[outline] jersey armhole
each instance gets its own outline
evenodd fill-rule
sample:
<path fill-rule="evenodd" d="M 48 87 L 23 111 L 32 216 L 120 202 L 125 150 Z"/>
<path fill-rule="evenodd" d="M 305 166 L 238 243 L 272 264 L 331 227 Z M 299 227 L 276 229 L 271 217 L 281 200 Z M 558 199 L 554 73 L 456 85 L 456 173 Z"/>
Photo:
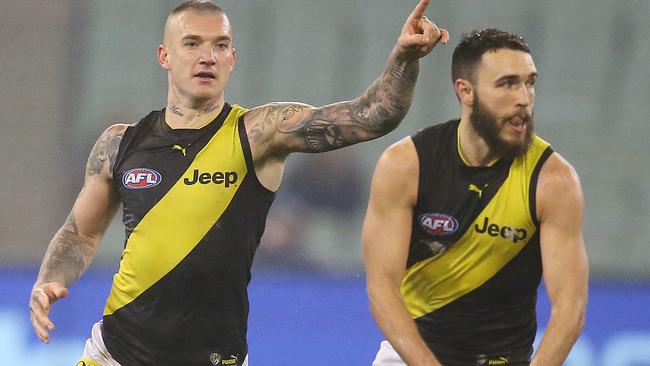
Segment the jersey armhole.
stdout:
<path fill-rule="evenodd" d="M 254 164 L 253 162 L 252 153 L 245 126 L 244 121 L 244 113 L 238 117 L 238 131 L 242 148 L 243 153 L 249 173 L 253 179 L 258 188 L 269 194 L 274 195 L 275 193 L 264 186 L 259 180 L 256 173 Z"/>
<path fill-rule="evenodd" d="M 538 180 L 541 169 L 546 161 L 551 155 L 554 152 L 550 145 L 544 151 L 540 157 L 535 167 L 531 176 L 529 191 L 529 200 L 530 216 L 538 230 L 539 228 L 539 220 L 537 216 L 536 205 L 536 193 Z"/>

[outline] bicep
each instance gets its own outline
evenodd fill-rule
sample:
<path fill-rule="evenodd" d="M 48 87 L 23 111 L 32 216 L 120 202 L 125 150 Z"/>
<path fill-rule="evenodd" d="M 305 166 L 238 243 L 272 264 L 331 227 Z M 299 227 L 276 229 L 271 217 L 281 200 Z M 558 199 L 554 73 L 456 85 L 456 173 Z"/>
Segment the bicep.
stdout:
<path fill-rule="evenodd" d="M 541 171 L 538 196 L 540 219 L 540 240 L 544 280 L 547 291 L 552 301 L 568 300 L 581 298 L 586 299 L 588 276 L 588 261 L 582 233 L 582 226 L 584 202 L 579 180 L 574 170 L 558 156 L 554 156 Z"/>
<path fill-rule="evenodd" d="M 413 209 L 417 188 L 417 172 L 403 155 L 389 157 L 384 155 L 380 159 L 373 178 L 370 198 L 362 234 L 364 256 L 369 284 L 372 285 L 373 281 L 389 282 L 391 286 L 398 288 L 403 276 L 406 265 L 412 225 Z M 408 150 L 413 146 L 407 146 Z"/>
<path fill-rule="evenodd" d="M 126 129 L 126 125 L 115 125 L 108 128 L 99 138 L 92 149 L 87 161 L 84 185 L 74 204 L 71 217 L 79 234 L 92 241 L 98 241 L 103 235 L 111 221 L 119 205 L 119 197 L 112 177 L 113 169 L 123 134 Z"/>

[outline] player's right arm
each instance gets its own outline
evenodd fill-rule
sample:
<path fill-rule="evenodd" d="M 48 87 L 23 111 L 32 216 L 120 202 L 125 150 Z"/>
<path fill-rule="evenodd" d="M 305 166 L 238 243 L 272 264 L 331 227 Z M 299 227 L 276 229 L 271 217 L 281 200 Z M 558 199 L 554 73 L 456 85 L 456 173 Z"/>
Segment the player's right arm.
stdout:
<path fill-rule="evenodd" d="M 87 161 L 84 184 L 66 221 L 53 237 L 47 249 L 38 276 L 31 293 L 29 303 L 31 321 L 37 335 L 45 343 L 49 343 L 49 331 L 54 330 L 54 325 L 49 318 L 49 312 L 53 303 L 57 300 L 66 296 L 68 286 L 81 276 L 91 263 L 101 240 L 119 205 L 119 198 L 112 179 L 113 168 L 121 140 L 127 125 L 118 124 L 110 127 L 100 136 L 93 148 Z"/>
<path fill-rule="evenodd" d="M 400 287 L 405 271 L 411 234 L 413 211 L 417 199 L 419 164 L 414 144 L 409 137 L 386 149 L 378 161 L 372 181 L 370 197 L 362 234 L 364 259 L 367 275 L 367 289 L 371 310 L 378 325 L 388 340 L 408 365 L 441 366 L 421 337 L 414 322 L 403 301 L 400 291 Z"/>

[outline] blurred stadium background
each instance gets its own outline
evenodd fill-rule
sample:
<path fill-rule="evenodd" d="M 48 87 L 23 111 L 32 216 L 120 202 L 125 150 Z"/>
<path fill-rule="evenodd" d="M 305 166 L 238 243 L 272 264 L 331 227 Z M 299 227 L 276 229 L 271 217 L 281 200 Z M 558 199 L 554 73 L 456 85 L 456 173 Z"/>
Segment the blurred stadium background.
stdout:
<path fill-rule="evenodd" d="M 373 166 L 380 152 L 398 139 L 428 125 L 457 117 L 458 107 L 449 78 L 451 53 L 461 34 L 475 28 L 498 26 L 521 34 L 529 41 L 540 76 L 537 92 L 536 127 L 580 172 L 586 199 L 585 238 L 591 262 L 591 294 L 586 328 L 566 365 L 633 366 L 650 365 L 650 252 L 647 229 L 650 225 L 650 102 L 650 1 L 564 0 L 479 0 L 433 1 L 426 14 L 451 32 L 452 41 L 423 60 L 416 95 L 410 114 L 396 132 L 374 142 L 318 156 L 292 156 L 256 260 L 251 284 L 250 351 L 252 365 L 369 365 L 382 337 L 373 322 L 367 304 L 360 246 L 360 230 Z M 115 122 L 135 122 L 149 111 L 165 106 L 166 78 L 155 59 L 165 17 L 177 1 L 75 0 L 0 1 L 0 172 L 0 237 L 0 364 L 71 365 L 77 361 L 92 323 L 99 319 L 123 245 L 123 231 L 117 220 L 112 226 L 90 271 L 73 287 L 68 298 L 55 305 L 53 317 L 58 327 L 49 346 L 38 342 L 30 327 L 27 303 L 30 290 L 51 235 L 62 224 L 82 184 L 85 160 L 100 131 Z M 222 0 L 233 26 L 239 60 L 227 93 L 227 101 L 250 107 L 272 101 L 301 101 L 317 106 L 358 96 L 380 73 L 404 20 L 417 1 L 363 0 L 268 0 L 264 1 Z M 548 317 L 548 302 L 540 289 L 540 330 Z"/>

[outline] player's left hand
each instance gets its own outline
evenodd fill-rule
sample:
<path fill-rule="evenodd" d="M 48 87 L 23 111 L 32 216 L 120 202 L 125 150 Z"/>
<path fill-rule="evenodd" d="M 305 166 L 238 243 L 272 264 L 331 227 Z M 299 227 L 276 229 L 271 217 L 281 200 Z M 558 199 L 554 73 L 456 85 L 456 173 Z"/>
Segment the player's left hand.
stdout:
<path fill-rule="evenodd" d="M 397 42 L 397 52 L 399 57 L 416 59 L 424 56 L 431 52 L 436 45 L 440 42 L 446 44 L 449 39 L 449 32 L 445 29 L 441 29 L 424 15 L 426 9 L 430 0 L 421 0 L 407 19 L 403 27 Z"/>

